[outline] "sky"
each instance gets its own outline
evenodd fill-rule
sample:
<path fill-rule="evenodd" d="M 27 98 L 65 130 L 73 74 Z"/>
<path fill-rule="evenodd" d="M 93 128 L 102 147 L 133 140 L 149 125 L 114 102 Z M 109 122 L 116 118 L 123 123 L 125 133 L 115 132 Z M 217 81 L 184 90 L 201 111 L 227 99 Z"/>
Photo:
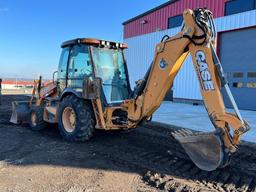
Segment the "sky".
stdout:
<path fill-rule="evenodd" d="M 123 28 L 122 23 L 127 20 L 161 4 L 167 2 L 167 0 L 149 0 L 145 1 L 131 0 L 96 0 L 92 1 L 86 0 L 74 0 L 70 1 L 66 0 L 0 0 L 0 78 L 36 78 L 39 74 L 48 79 L 52 77 L 52 73 L 57 70 L 58 62 L 61 50 L 60 44 L 64 41 L 79 37 L 90 37 L 104 39 L 121 42 L 123 41 Z"/>

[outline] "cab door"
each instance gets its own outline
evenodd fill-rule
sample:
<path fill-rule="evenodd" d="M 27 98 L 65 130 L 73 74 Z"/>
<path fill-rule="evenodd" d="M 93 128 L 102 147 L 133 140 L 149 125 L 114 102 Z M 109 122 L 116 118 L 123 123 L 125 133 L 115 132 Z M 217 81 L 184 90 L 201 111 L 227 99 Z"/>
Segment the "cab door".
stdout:
<path fill-rule="evenodd" d="M 83 87 L 83 82 L 85 78 L 90 77 L 93 73 L 93 69 L 89 52 L 89 49 L 87 45 L 76 45 L 71 48 L 68 64 L 67 79 L 67 87 L 74 89 L 77 91 L 82 91 Z"/>
<path fill-rule="evenodd" d="M 58 92 L 60 95 L 67 86 L 67 67 L 69 55 L 70 49 L 69 47 L 65 47 L 67 48 L 63 48 L 59 62 L 58 70 L 57 85 Z"/>

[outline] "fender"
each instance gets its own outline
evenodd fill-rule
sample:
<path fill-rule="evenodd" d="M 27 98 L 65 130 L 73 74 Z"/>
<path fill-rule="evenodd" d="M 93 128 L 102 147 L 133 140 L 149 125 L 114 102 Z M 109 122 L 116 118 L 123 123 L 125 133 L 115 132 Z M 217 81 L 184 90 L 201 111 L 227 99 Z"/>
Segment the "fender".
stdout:
<path fill-rule="evenodd" d="M 78 97 L 79 98 L 83 99 L 82 92 L 82 89 L 80 88 L 78 89 L 81 89 L 81 91 L 76 90 L 76 88 L 65 88 L 61 95 L 60 100 L 63 100 L 64 97 L 70 94 L 72 94 Z"/>

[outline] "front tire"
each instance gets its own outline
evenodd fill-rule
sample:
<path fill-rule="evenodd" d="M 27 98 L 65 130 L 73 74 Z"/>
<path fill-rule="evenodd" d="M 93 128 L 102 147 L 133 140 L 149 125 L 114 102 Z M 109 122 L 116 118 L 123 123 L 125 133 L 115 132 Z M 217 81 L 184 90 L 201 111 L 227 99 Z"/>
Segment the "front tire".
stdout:
<path fill-rule="evenodd" d="M 30 119 L 29 123 L 30 129 L 34 131 L 38 131 L 43 129 L 45 128 L 47 124 L 46 123 L 43 119 L 44 108 L 39 106 L 35 106 L 37 107 L 32 107 L 30 111 Z"/>
<path fill-rule="evenodd" d="M 85 141 L 90 139 L 93 135 L 95 128 L 95 122 L 94 113 L 92 107 L 90 103 L 82 99 L 80 99 L 73 95 L 68 95 L 70 96 L 66 96 L 60 104 L 58 116 L 58 127 L 61 135 L 65 140 L 70 141 Z"/>

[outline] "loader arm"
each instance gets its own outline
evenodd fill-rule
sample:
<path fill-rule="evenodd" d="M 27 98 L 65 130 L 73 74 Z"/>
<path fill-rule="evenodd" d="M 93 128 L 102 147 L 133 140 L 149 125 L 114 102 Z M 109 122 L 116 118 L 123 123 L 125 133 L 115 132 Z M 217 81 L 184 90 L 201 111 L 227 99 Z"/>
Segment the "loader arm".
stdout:
<path fill-rule="evenodd" d="M 202 169 L 210 171 L 229 163 L 231 153 L 235 152 L 239 143 L 241 135 L 249 129 L 249 125 L 242 119 L 237 107 L 229 90 L 228 85 L 223 73 L 219 60 L 215 51 L 215 31 L 211 14 L 208 10 L 202 9 L 195 10 L 197 11 L 187 10 L 183 13 L 184 20 L 184 24 L 180 33 L 170 38 L 165 39 L 156 46 L 155 55 L 144 87 L 142 93 L 135 96 L 135 104 L 129 113 L 129 119 L 133 122 L 138 122 L 151 116 L 160 105 L 169 89 L 172 85 L 175 78 L 186 58 L 189 53 L 191 55 L 196 73 L 198 78 L 204 103 L 210 118 L 216 130 L 214 132 L 194 135 L 190 132 L 182 130 L 173 135 L 181 144 L 195 164 Z M 237 115 L 231 114 L 226 112 L 221 92 L 222 86 L 227 90 Z M 138 90 L 141 87 L 137 86 Z"/>

